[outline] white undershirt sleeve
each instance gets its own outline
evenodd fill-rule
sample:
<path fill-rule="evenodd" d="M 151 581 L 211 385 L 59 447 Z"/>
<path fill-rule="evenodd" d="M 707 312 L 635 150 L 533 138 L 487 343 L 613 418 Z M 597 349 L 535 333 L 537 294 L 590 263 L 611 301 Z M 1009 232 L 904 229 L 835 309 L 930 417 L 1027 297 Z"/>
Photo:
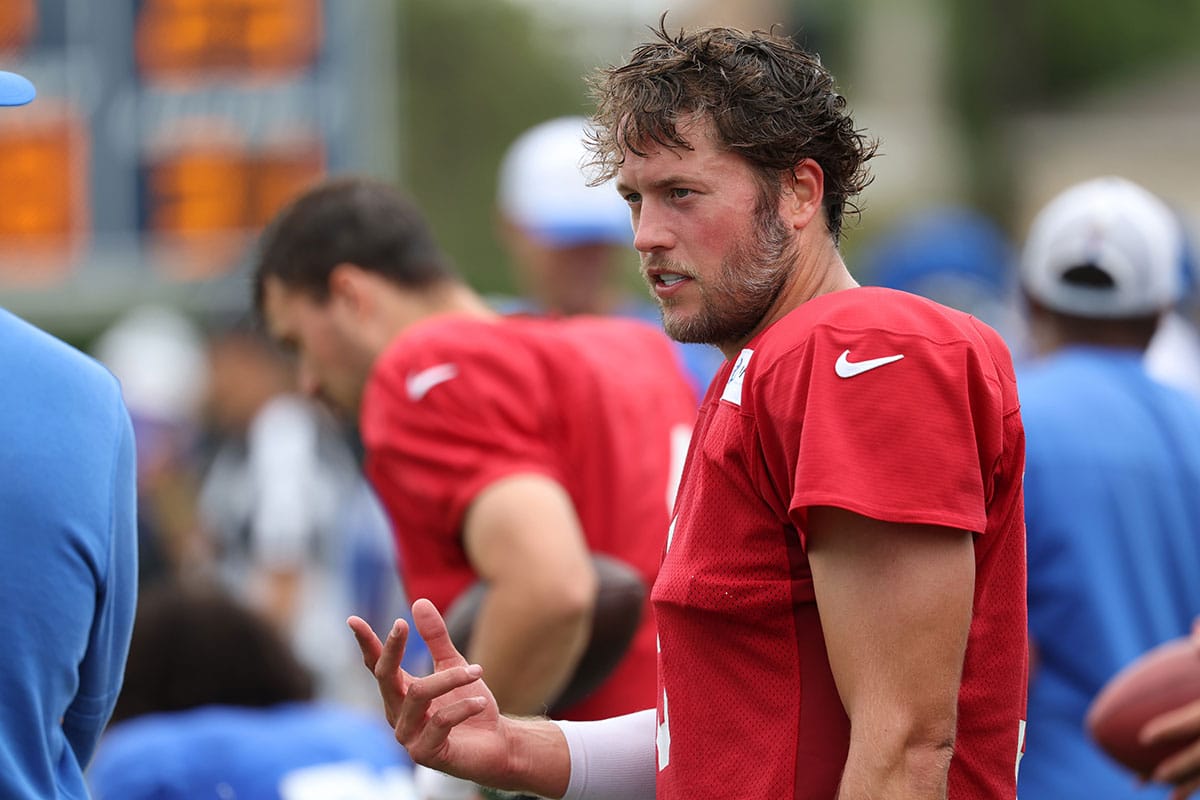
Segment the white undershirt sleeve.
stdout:
<path fill-rule="evenodd" d="M 587 722 L 555 721 L 563 732 L 569 747 L 571 771 L 568 788 L 561 800 L 654 800 L 657 769 L 655 745 L 657 715 L 654 708 L 622 716 Z"/>

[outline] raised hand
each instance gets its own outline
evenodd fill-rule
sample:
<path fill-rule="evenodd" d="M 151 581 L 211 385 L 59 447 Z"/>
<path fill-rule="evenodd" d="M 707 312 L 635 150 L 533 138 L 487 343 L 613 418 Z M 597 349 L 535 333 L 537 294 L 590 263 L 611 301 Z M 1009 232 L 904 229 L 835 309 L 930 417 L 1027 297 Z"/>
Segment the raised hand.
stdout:
<path fill-rule="evenodd" d="M 481 678 L 482 668 L 468 663 L 451 642 L 444 621 L 431 602 L 422 598 L 413 603 L 413 619 L 433 658 L 434 672 L 418 679 L 400 667 L 409 631 L 407 623 L 398 619 L 382 644 L 366 621 L 354 616 L 348 620 L 367 666 L 376 679 L 389 725 L 414 762 L 465 779 L 496 788 L 531 791 L 550 797 L 562 796 L 569 776 L 569 758 L 564 737 L 552 723 L 535 720 L 513 720 L 500 715 L 496 701 Z"/>

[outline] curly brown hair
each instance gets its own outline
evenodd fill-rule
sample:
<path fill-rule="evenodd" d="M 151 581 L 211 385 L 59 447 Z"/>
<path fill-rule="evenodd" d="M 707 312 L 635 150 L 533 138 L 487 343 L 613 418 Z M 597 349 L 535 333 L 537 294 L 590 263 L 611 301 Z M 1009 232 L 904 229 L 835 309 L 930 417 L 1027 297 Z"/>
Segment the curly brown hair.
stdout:
<path fill-rule="evenodd" d="M 846 208 L 859 212 L 853 200 L 871 181 L 866 164 L 875 154 L 878 143 L 856 128 L 831 74 L 822 65 L 818 55 L 806 51 L 789 38 L 770 31 L 747 32 L 720 26 L 674 35 L 665 30 L 665 13 L 654 31 L 656 40 L 637 47 L 625 65 L 599 70 L 589 82 L 597 107 L 588 137 L 598 183 L 613 178 L 629 152 L 642 157 L 651 146 L 693 149 L 677 130 L 680 121 L 699 113 L 711 121 L 719 146 L 746 157 L 766 188 L 778 189 L 780 180 L 804 159 L 812 159 L 822 168 L 825 178 L 824 204 L 829 231 L 837 242 Z"/>

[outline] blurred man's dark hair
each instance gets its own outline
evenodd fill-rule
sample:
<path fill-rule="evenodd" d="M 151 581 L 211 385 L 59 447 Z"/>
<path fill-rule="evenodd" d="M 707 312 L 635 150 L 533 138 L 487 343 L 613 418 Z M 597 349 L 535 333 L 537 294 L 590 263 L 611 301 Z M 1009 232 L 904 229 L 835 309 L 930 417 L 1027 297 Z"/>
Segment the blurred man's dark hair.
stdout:
<path fill-rule="evenodd" d="M 328 299 L 330 275 L 336 266 L 347 263 L 381 274 L 403 288 L 422 289 L 460 278 L 447 256 L 441 251 L 423 214 L 408 198 L 388 184 L 361 177 L 334 178 L 298 198 L 273 221 L 262 237 L 255 278 L 255 303 L 261 310 L 266 278 L 275 276 L 291 289 L 305 291 L 320 302 Z"/>
<path fill-rule="evenodd" d="M 178 711 L 210 705 L 269 707 L 280 703 L 311 700 L 314 696 L 314 678 L 293 653 L 280 630 L 215 584 L 198 584 L 164 581 L 141 592 L 122 690 L 112 717 L 112 723 L 150 713 Z"/>

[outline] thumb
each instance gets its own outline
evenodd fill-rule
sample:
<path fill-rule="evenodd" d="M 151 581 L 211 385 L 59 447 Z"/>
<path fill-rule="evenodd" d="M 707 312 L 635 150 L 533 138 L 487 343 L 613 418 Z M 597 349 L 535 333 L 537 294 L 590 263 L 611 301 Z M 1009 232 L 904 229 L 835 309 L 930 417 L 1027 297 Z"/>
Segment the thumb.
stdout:
<path fill-rule="evenodd" d="M 415 601 L 412 606 L 413 619 L 417 630 L 427 646 L 436 671 L 459 666 L 467 666 L 467 660 L 455 647 L 450 637 L 444 620 L 432 602 L 427 599 L 422 598 Z"/>

